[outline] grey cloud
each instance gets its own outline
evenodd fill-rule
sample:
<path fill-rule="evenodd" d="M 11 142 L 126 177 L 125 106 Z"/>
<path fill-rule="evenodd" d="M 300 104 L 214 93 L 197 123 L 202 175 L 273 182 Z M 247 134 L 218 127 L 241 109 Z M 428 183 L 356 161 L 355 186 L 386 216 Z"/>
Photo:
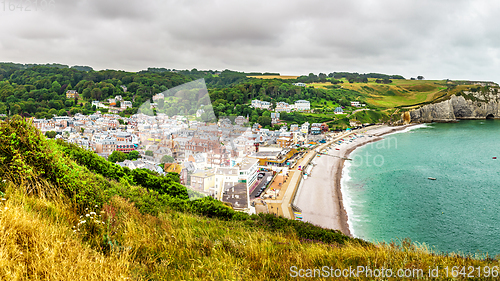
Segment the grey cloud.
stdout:
<path fill-rule="evenodd" d="M 497 76 L 500 34 L 499 4 L 495 1 L 398 1 L 394 0 L 366 1 L 217 1 L 115 1 L 80 0 L 76 1 L 57 1 L 55 11 L 31 13 L 4 13 L 0 19 L 0 61 L 54 62 L 91 65 L 97 69 L 112 68 L 136 71 L 152 66 L 169 68 L 228 69 L 247 71 L 268 71 L 295 74 L 341 71 L 376 72 L 399 74 L 409 77 L 420 75 L 436 79 L 449 78 L 495 80 Z"/>

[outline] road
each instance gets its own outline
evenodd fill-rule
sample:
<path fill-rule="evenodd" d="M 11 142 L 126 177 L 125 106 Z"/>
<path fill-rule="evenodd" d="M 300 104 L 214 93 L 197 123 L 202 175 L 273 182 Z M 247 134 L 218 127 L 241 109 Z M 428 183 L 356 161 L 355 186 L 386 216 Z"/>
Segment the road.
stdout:
<path fill-rule="evenodd" d="M 258 185 L 255 187 L 253 191 L 251 191 L 249 200 L 251 201 L 257 198 L 255 196 L 265 184 L 267 179 L 267 177 L 272 176 L 272 172 L 265 172 L 264 171 L 265 175 L 262 179 L 258 180 L 260 181 Z M 260 171 L 259 173 L 261 173 Z"/>

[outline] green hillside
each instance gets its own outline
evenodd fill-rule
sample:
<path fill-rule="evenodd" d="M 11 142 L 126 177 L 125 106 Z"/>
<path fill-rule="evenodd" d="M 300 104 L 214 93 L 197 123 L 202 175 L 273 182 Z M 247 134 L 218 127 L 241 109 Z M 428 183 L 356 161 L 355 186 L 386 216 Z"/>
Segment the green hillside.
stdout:
<path fill-rule="evenodd" d="M 429 267 L 498 265 L 498 261 L 481 257 L 474 259 L 433 254 L 425 247 L 408 242 L 376 245 L 347 237 L 336 231 L 323 229 L 306 223 L 279 218 L 269 215 L 251 216 L 236 212 L 219 202 L 208 198 L 189 201 L 186 189 L 176 181 L 176 176 L 163 177 L 147 171 L 124 169 L 103 159 L 91 152 L 70 144 L 47 139 L 34 128 L 20 118 L 0 123 L 0 222 L 0 263 L 0 280 L 35 280 L 40 279 L 63 280 L 207 280 L 242 279 L 255 280 L 290 279 L 299 268 L 319 268 L 326 266 L 343 269 L 358 266 L 368 266 L 372 268 L 421 269 L 427 273 Z"/>
<path fill-rule="evenodd" d="M 391 108 L 401 106 L 405 106 L 432 101 L 446 94 L 448 86 L 446 81 L 436 80 L 406 80 L 402 79 L 394 80 L 391 83 L 385 84 L 375 82 L 376 79 L 369 79 L 368 83 L 346 83 L 342 84 L 343 88 L 352 90 L 367 95 L 367 103 L 368 103 L 381 108 Z"/>

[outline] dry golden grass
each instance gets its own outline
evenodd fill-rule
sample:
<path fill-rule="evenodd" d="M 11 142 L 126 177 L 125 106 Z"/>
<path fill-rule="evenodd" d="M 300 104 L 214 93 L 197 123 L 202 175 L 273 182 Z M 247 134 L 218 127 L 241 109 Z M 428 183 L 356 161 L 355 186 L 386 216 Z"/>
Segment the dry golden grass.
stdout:
<path fill-rule="evenodd" d="M 363 247 L 357 244 L 333 245 L 305 241 L 290 233 L 272 232 L 248 226 L 246 222 L 236 221 L 225 221 L 176 212 L 161 213 L 158 217 L 142 214 L 127 200 L 117 196 L 111 198 L 104 209 L 109 232 L 115 245 L 109 257 L 88 247 L 77 234 L 72 233 L 70 226 L 78 221 L 78 217 L 62 203 L 8 192 L 9 200 L 2 200 L 0 215 L 0 280 L 121 280 L 129 278 L 139 280 L 293 280 L 291 266 L 306 269 L 319 269 L 325 266 L 341 269 L 360 266 L 367 266 L 373 269 L 390 268 L 395 272 L 399 269 L 421 270 L 427 274 L 428 268 L 461 266 L 499 266 L 498 260 L 465 259 L 455 255 L 446 256 L 433 254 L 426 246 L 403 242 L 402 246 L 382 244 Z M 365 280 L 364 276 L 349 278 L 355 280 Z"/>
<path fill-rule="evenodd" d="M 306 85 L 309 86 L 313 86 L 315 88 L 326 89 L 326 86 L 332 86 L 333 84 L 329 82 L 325 82 L 319 83 L 319 82 L 317 83 L 311 83 Z"/>
<path fill-rule="evenodd" d="M 64 222 L 57 223 L 52 219 L 42 216 L 36 212 L 29 211 L 28 198 L 24 199 L 20 196 L 14 196 L 6 200 L 2 200 L 0 215 L 0 280 L 126 280 L 129 276 L 129 263 L 125 254 L 120 257 L 114 256 L 105 256 L 86 246 L 81 241 Z M 55 213 L 57 208 L 53 203 L 38 199 L 35 208 L 43 208 L 44 204 L 46 210 L 54 208 Z"/>

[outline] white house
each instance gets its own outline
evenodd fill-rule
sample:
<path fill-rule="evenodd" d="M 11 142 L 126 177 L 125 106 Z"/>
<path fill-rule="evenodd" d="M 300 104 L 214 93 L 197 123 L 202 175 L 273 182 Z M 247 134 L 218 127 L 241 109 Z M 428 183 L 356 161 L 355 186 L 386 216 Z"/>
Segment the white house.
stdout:
<path fill-rule="evenodd" d="M 276 105 L 275 111 L 277 112 L 281 112 L 284 111 L 288 113 L 291 111 L 291 108 L 289 104 L 285 102 L 278 102 Z"/>
<path fill-rule="evenodd" d="M 124 101 L 122 102 L 121 103 L 121 108 L 125 109 L 130 107 L 131 109 L 132 107 L 132 102 L 128 101 Z"/>
<path fill-rule="evenodd" d="M 247 187 L 247 191 L 248 190 L 255 184 L 257 179 L 258 169 L 259 159 L 245 157 L 241 162 L 237 164 L 237 167 L 239 167 L 239 174 L 238 181 L 241 182 L 246 183 Z"/>
<path fill-rule="evenodd" d="M 301 125 L 301 129 L 300 130 L 302 133 L 307 134 L 309 130 L 309 125 L 311 125 L 307 122 L 305 122 L 305 123 Z"/>
<path fill-rule="evenodd" d="M 159 93 L 155 95 L 154 95 L 152 99 L 154 100 L 152 101 L 156 101 L 160 99 L 164 99 L 164 95 L 163 93 Z"/>
<path fill-rule="evenodd" d="M 293 83 L 294 86 L 306 87 L 306 84 L 304 83 L 298 82 L 300 83 Z"/>
<path fill-rule="evenodd" d="M 310 109 L 310 102 L 305 100 L 299 100 L 295 102 L 295 107 L 297 111 L 309 111 Z"/>
<path fill-rule="evenodd" d="M 265 109 L 269 110 L 271 106 L 271 103 L 266 101 L 254 100 L 252 100 L 251 105 L 251 107 Z"/>

